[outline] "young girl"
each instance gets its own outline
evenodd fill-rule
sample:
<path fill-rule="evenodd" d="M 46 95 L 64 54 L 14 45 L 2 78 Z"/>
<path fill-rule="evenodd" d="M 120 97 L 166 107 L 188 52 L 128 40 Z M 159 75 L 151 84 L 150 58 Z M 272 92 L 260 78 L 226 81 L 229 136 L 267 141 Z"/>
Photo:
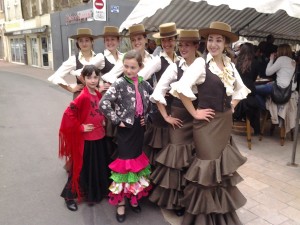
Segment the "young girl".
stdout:
<path fill-rule="evenodd" d="M 117 128 L 118 158 L 108 166 L 112 170 L 111 177 L 113 181 L 109 189 L 109 202 L 114 205 L 118 205 L 117 208 L 116 218 L 119 223 L 125 221 L 125 196 L 129 199 L 132 210 L 137 213 L 141 211 L 138 201 L 142 196 L 147 196 L 150 186 L 148 178 L 150 174 L 149 160 L 142 150 L 144 133 L 145 118 L 149 102 L 149 95 L 152 91 L 151 86 L 140 77 L 137 74 L 143 65 L 142 60 L 142 55 L 138 52 L 133 50 L 126 53 L 123 60 L 124 68 L 124 76 L 118 78 L 116 82 L 112 84 L 101 100 L 100 105 L 100 109 L 112 122 Z"/>
<path fill-rule="evenodd" d="M 101 94 L 95 89 L 99 82 L 99 71 L 94 65 L 86 65 L 81 72 L 86 85 L 76 99 L 72 101 L 70 105 L 65 111 L 63 116 L 59 133 L 60 142 L 59 149 L 59 156 L 64 157 L 68 160 L 72 160 L 72 168 L 69 174 L 69 178 L 61 194 L 65 201 L 68 209 L 72 211 L 77 211 L 77 205 L 75 201 L 76 196 L 80 200 L 82 197 L 91 204 L 96 202 L 100 202 L 108 193 L 109 180 L 108 157 L 105 144 L 104 117 L 98 109 L 98 104 L 101 99 Z"/>

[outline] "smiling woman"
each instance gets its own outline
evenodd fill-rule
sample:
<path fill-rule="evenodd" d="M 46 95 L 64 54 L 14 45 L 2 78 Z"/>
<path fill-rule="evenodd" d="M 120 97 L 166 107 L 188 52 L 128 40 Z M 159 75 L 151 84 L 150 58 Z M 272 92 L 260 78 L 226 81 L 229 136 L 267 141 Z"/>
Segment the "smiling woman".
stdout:
<path fill-rule="evenodd" d="M 183 104 L 194 119 L 193 124 L 193 139 L 195 146 L 195 157 L 192 162 L 185 175 L 185 178 L 188 182 L 183 191 L 183 197 L 180 201 L 185 208 L 185 213 L 182 225 L 196 224 L 225 225 L 242 224 L 235 211 L 246 203 L 246 200 L 235 185 L 241 181 L 240 175 L 235 171 L 247 160 L 239 152 L 231 136 L 232 120 L 232 113 L 239 100 L 245 98 L 250 91 L 246 87 L 243 83 L 234 65 L 227 56 L 223 53 L 225 46 L 234 41 L 238 40 L 238 36 L 231 32 L 231 28 L 228 24 L 216 21 L 211 23 L 209 28 L 200 29 L 199 34 L 207 39 L 207 46 L 208 53 L 205 60 L 202 58 L 197 58 L 185 72 L 179 81 L 171 85 L 172 88 L 170 92 L 175 96 L 180 98 Z M 196 85 L 198 93 L 196 97 L 192 89 Z M 192 100 L 196 100 L 196 107 L 192 104 Z"/>

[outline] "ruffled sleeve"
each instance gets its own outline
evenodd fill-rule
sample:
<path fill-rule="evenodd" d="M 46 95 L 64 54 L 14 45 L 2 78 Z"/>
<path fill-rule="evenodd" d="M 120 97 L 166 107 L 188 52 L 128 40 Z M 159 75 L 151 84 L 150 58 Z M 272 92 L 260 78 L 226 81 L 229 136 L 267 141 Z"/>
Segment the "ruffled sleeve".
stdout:
<path fill-rule="evenodd" d="M 69 75 L 71 71 L 76 69 L 76 60 L 75 56 L 70 56 L 69 59 L 62 64 L 55 73 L 48 78 L 48 81 L 53 82 L 51 83 L 58 85 L 56 84 L 61 84 L 67 86 L 68 86 L 68 84 L 63 78 L 67 75 Z"/>
<path fill-rule="evenodd" d="M 138 75 L 144 78 L 143 79 L 144 81 L 149 80 L 154 73 L 159 71 L 160 69 L 161 71 L 161 60 L 159 56 L 156 56 L 148 63 L 145 66 L 141 71 L 139 71 Z"/>
<path fill-rule="evenodd" d="M 108 73 L 104 74 L 101 78 L 105 81 L 110 83 L 113 84 L 123 72 L 123 63 L 122 61 L 118 61 L 115 65 Z"/>
<path fill-rule="evenodd" d="M 179 98 L 179 93 L 180 93 L 187 97 L 191 99 L 192 101 L 196 99 L 195 92 L 195 86 L 204 82 L 205 80 L 206 75 L 205 66 L 205 61 L 203 58 L 199 57 L 191 64 L 183 74 L 182 78 L 178 81 L 171 84 L 171 89 L 169 93 L 178 98 Z"/>
<path fill-rule="evenodd" d="M 166 94 L 169 89 L 170 91 L 170 84 L 176 80 L 177 78 L 177 67 L 176 63 L 172 63 L 165 71 L 162 75 L 154 90 L 153 94 L 150 97 L 150 101 L 154 102 L 152 103 L 159 102 L 162 104 L 167 105 L 167 103 L 165 97 Z"/>

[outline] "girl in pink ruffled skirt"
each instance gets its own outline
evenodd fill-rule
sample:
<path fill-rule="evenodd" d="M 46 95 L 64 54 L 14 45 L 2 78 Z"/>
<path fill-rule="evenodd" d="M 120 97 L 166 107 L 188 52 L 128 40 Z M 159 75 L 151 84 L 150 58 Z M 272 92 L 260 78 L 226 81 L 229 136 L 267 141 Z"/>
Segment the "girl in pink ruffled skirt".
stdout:
<path fill-rule="evenodd" d="M 149 160 L 142 150 L 145 127 L 145 121 L 149 100 L 152 89 L 148 82 L 143 81 L 142 77 L 138 77 L 137 73 L 143 66 L 141 54 L 134 50 L 126 53 L 123 60 L 124 68 L 124 75 L 117 79 L 110 87 L 103 97 L 100 103 L 100 109 L 106 117 L 110 119 L 117 128 L 118 158 L 108 166 L 112 170 L 111 177 L 113 181 L 110 186 L 109 201 L 112 204 L 117 206 L 116 218 L 118 222 L 122 222 L 126 219 L 125 208 L 125 196 L 129 201 L 129 205 L 132 210 L 137 213 L 142 211 L 137 201 L 144 196 L 147 196 L 150 189 L 150 180 L 149 182 L 150 169 Z"/>

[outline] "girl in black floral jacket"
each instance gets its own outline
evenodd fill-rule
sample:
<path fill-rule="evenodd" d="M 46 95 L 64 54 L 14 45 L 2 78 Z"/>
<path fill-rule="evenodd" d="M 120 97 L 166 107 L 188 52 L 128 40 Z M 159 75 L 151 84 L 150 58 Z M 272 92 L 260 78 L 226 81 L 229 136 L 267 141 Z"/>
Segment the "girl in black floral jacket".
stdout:
<path fill-rule="evenodd" d="M 134 212 L 138 213 L 142 210 L 138 204 L 138 200 L 143 196 L 147 196 L 150 188 L 150 182 L 148 178 L 150 174 L 149 160 L 142 150 L 144 134 L 145 118 L 147 118 L 147 111 L 149 103 L 149 96 L 152 92 L 152 89 L 148 82 L 143 81 L 142 77 L 138 77 L 137 73 L 143 66 L 141 54 L 133 50 L 126 53 L 123 60 L 124 68 L 124 76 L 118 78 L 116 82 L 112 84 L 101 100 L 100 105 L 100 109 L 107 118 L 111 119 L 112 123 L 117 126 L 118 158 L 109 165 L 111 171 L 111 178 L 113 181 L 109 188 L 109 202 L 117 207 L 116 218 L 118 222 L 122 222 L 126 219 L 125 208 L 125 197 L 131 201 L 129 205 Z"/>

